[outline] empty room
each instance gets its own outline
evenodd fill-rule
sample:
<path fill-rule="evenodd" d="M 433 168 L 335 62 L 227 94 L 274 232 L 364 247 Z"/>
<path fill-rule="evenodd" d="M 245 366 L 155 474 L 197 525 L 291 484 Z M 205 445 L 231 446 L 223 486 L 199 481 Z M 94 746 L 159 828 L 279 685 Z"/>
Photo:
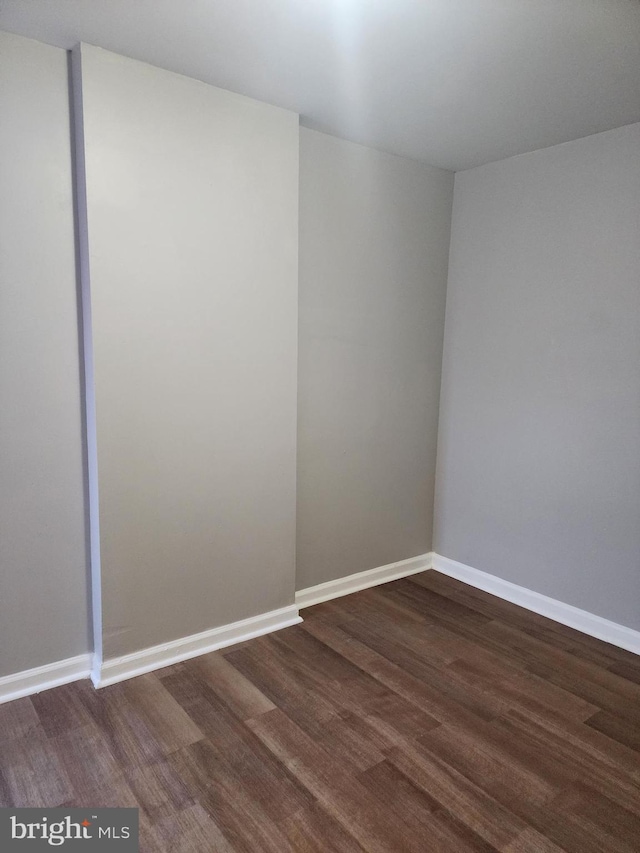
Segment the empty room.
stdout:
<path fill-rule="evenodd" d="M 0 0 L 0 850 L 93 849 L 177 853 L 634 853 L 640 850 L 640 2 L 624 0 Z"/>

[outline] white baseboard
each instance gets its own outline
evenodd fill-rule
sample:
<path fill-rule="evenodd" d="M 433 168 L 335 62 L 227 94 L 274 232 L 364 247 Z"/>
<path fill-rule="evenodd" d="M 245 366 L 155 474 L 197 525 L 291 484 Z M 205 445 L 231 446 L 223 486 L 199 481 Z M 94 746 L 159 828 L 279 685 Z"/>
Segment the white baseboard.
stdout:
<path fill-rule="evenodd" d="M 95 665 L 91 676 L 95 687 L 100 688 L 161 668 L 287 627 L 302 622 L 297 605 L 292 605 L 249 618 L 120 657 L 103 661 L 101 665 Z"/>
<path fill-rule="evenodd" d="M 96 687 L 102 687 L 302 622 L 298 609 L 306 607 L 433 568 L 446 575 L 594 637 L 640 655 L 640 632 L 437 554 L 429 553 L 423 555 L 348 576 L 299 591 L 293 605 L 121 657 L 105 661 L 92 669 L 92 655 L 86 654 L 5 676 L 0 678 L 0 704 L 91 676 Z"/>
<path fill-rule="evenodd" d="M 634 653 L 640 655 L 640 632 L 560 601 L 554 599 L 445 557 L 433 554 L 433 569 L 460 581 L 586 634 Z"/>
<path fill-rule="evenodd" d="M 298 591 L 295 597 L 296 605 L 300 608 L 308 607 L 342 596 L 394 580 L 406 577 L 432 568 L 432 552 L 361 572 L 323 583 Z"/>
<path fill-rule="evenodd" d="M 8 675 L 0 678 L 0 704 L 37 693 L 78 680 L 89 677 L 91 668 L 91 654 L 84 654 L 75 657 L 55 662 L 42 666 Z"/>

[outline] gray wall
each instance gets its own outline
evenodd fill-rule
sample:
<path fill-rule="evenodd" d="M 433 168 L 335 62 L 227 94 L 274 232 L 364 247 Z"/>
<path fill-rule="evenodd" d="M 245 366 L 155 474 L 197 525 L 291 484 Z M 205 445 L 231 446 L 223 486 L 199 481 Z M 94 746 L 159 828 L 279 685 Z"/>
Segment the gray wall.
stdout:
<path fill-rule="evenodd" d="M 297 315 L 298 119 L 297 115 L 89 46 L 82 46 L 82 84 L 96 405 L 103 638 L 106 659 L 293 604 L 295 573 L 295 510 Z"/>
<path fill-rule="evenodd" d="M 93 204 L 101 429 L 108 656 L 291 603 L 293 593 L 295 398 L 296 117 L 116 57 L 124 77 L 94 79 Z M 640 627 L 640 430 L 639 329 L 640 126 L 636 125 L 457 174 L 441 410 L 435 548 L 439 553 L 633 627 Z M 301 137 L 298 589 L 430 550 L 434 464 L 452 175 L 303 129 Z M 89 651 L 79 368 L 66 53 L 54 48 L 0 32 L 0 676 Z M 217 150 L 209 95 L 224 112 L 229 146 Z M 115 126 L 123 120 L 137 125 L 134 137 Z M 207 171 L 222 156 L 226 175 Z M 186 178 L 188 199 L 177 191 Z"/>
<path fill-rule="evenodd" d="M 430 551 L 441 357 L 453 174 L 301 128 L 300 146 L 300 319 L 299 348 L 297 590 Z"/>
<path fill-rule="evenodd" d="M 89 649 L 83 489 L 81 416 L 68 97 L 67 57 L 65 51 L 0 32 L 0 676 L 84 653 Z"/>
<path fill-rule="evenodd" d="M 637 124 L 456 174 L 442 386 L 434 548 L 441 554 L 636 629 L 640 627 L 640 125 Z"/>

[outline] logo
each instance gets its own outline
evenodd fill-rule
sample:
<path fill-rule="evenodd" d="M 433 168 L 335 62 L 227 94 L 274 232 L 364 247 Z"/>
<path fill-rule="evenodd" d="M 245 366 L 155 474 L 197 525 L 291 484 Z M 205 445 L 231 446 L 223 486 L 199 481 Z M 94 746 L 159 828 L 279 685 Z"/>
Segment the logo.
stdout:
<path fill-rule="evenodd" d="M 46 809 L 0 809 L 0 851 L 40 851 L 63 847 L 72 850 L 138 853 L 138 808 L 64 809 L 60 808 Z"/>

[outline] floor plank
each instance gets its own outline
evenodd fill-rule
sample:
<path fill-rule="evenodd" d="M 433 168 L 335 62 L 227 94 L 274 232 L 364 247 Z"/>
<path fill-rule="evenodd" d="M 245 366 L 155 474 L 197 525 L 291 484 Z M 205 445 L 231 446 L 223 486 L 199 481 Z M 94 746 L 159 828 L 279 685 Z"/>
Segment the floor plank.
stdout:
<path fill-rule="evenodd" d="M 41 728 L 41 722 L 31 700 L 38 696 L 22 698 L 0 705 L 0 742 L 16 740 L 28 736 L 31 732 Z M 52 697 L 52 702 L 56 703 L 56 697 Z M 58 691 L 49 691 L 48 695 Z"/>
<path fill-rule="evenodd" d="M 73 796 L 73 788 L 59 756 L 53 745 L 42 730 L 31 730 L 28 735 L 0 744 L 0 771 L 4 782 L 3 791 L 8 800 L 7 805 L 19 805 L 25 807 L 36 807 L 46 804 L 56 808 Z"/>
<path fill-rule="evenodd" d="M 364 849 L 341 825 L 331 817 L 321 804 L 316 802 L 314 805 L 297 813 L 284 821 L 282 827 L 290 844 L 297 853 L 325 853 L 329 851 L 336 853 L 363 853 Z"/>
<path fill-rule="evenodd" d="M 231 708 L 241 720 L 246 720 L 273 709 L 275 706 L 251 681 L 247 679 L 219 653 L 212 653 L 196 659 L 192 664 L 196 671 L 200 673 L 210 687 L 227 706 Z"/>

